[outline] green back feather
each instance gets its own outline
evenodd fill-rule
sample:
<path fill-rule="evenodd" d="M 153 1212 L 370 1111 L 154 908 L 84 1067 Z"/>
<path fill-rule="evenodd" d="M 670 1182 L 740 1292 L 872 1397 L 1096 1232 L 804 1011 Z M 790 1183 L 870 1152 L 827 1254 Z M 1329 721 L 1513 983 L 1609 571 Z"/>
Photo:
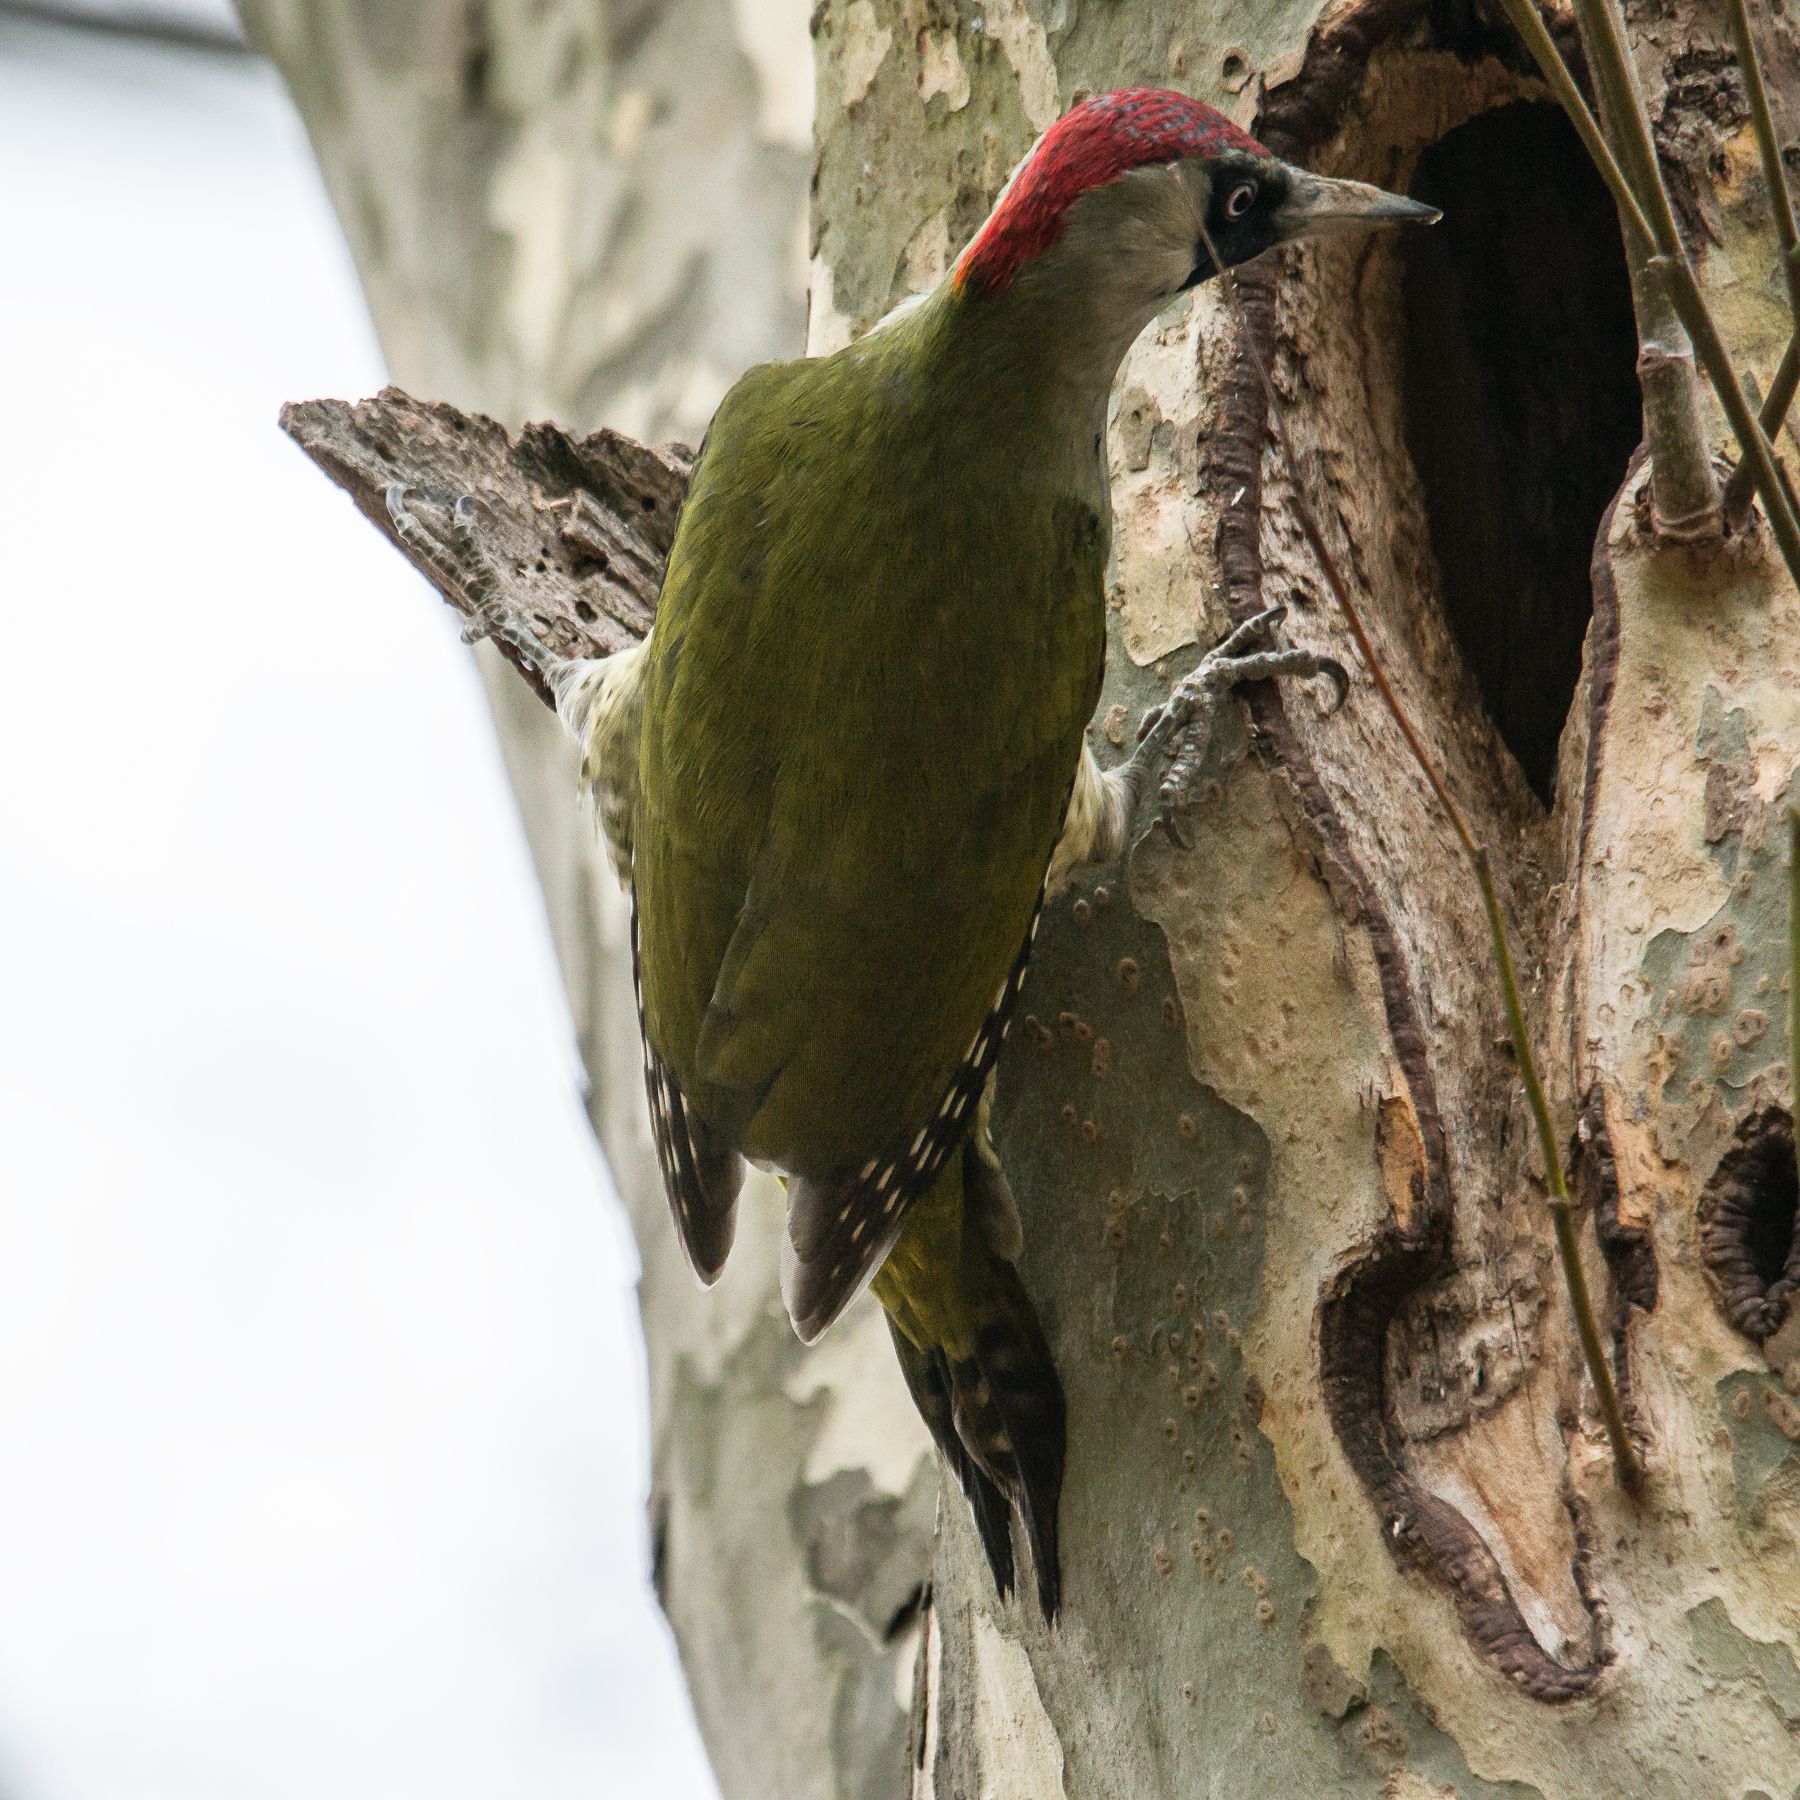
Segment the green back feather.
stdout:
<path fill-rule="evenodd" d="M 967 320 L 971 306 L 947 287 L 920 309 L 830 358 L 754 369 L 725 399 L 709 432 L 673 548 L 646 672 L 636 869 L 645 1028 L 697 1110 L 754 1155 L 806 1175 L 842 1169 L 929 1119 L 1016 956 L 1030 921 L 1102 670 L 1108 517 L 1098 443 L 1086 493 L 1062 491 L 1044 474 L 1073 426 L 1061 394 L 1029 379 L 1030 357 L 990 355 Z"/>

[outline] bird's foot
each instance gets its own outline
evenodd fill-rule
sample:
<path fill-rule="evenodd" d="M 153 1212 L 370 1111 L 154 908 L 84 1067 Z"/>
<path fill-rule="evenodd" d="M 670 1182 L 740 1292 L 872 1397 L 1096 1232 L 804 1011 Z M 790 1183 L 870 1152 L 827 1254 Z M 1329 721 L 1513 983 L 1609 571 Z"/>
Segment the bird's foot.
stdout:
<path fill-rule="evenodd" d="M 1157 821 L 1175 845 L 1188 849 L 1179 818 L 1192 797 L 1221 703 L 1229 692 L 1245 682 L 1286 677 L 1327 677 L 1335 690 L 1329 711 L 1335 711 L 1349 693 L 1349 677 L 1341 662 L 1317 652 L 1279 645 L 1274 636 L 1287 608 L 1274 605 L 1237 626 L 1179 682 L 1167 701 L 1146 715 L 1132 763 L 1147 766 L 1166 753 L 1171 759 L 1159 785 Z"/>
<path fill-rule="evenodd" d="M 443 546 L 408 502 L 412 490 L 408 484 L 393 483 L 386 490 L 385 503 L 396 532 L 426 564 L 435 581 L 461 599 L 465 622 L 461 636 L 467 644 L 491 637 L 509 646 L 532 671 L 548 683 L 563 659 L 497 599 L 499 582 L 480 528 L 480 502 L 471 494 L 460 495 L 449 513 L 456 550 L 454 568 L 447 562 Z"/>

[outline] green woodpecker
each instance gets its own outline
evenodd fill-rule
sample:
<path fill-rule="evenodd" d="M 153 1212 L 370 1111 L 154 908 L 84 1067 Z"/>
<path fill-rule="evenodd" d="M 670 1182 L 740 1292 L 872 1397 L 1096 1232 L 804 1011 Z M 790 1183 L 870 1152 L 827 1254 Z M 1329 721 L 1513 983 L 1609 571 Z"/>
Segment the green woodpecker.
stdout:
<path fill-rule="evenodd" d="M 967 1497 L 1001 1595 L 1014 1585 L 1009 1510 L 1019 1513 L 1046 1619 L 1059 1608 L 1057 1517 L 1064 1453 L 1063 1392 L 1016 1264 L 1019 1218 L 985 1128 L 986 1099 L 1044 902 L 1079 864 L 1118 857 L 1153 767 L 1242 679 L 1343 672 L 1320 656 L 1270 644 L 1268 613 L 1214 650 L 1151 719 L 1129 759 L 1103 773 L 1083 740 L 1101 686 L 1110 509 L 1104 434 L 1110 386 L 1124 353 L 1150 320 L 1196 282 L 1305 233 L 1436 215 L 1418 203 L 1286 165 L 1209 107 L 1173 92 L 1134 89 L 1082 103 L 1041 138 L 945 281 L 842 351 L 749 371 L 719 406 L 694 469 L 649 640 L 605 660 L 567 663 L 509 625 L 502 631 L 541 668 L 578 740 L 606 842 L 633 900 L 634 957 L 651 1123 L 677 1233 L 699 1280 L 711 1284 L 727 1259 L 746 1159 L 787 1177 L 785 1297 L 797 1334 L 811 1343 L 871 1279 L 916 1403 Z"/>

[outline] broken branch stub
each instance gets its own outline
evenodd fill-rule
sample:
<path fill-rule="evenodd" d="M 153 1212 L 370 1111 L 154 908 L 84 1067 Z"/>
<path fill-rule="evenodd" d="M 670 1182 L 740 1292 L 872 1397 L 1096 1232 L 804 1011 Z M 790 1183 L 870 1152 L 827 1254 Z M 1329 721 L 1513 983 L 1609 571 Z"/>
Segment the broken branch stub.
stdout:
<path fill-rule="evenodd" d="M 653 449 L 610 430 L 577 437 L 550 423 L 529 423 L 515 438 L 492 418 L 416 398 L 392 386 L 356 404 L 330 399 L 290 403 L 281 410 L 280 425 L 470 624 L 469 636 L 484 636 L 495 619 L 508 616 L 564 656 L 602 656 L 642 639 L 649 629 L 693 459 L 684 446 Z M 454 509 L 467 496 L 480 516 L 483 559 L 478 562 L 452 524 Z M 543 682 L 510 645 L 496 638 L 496 645 L 549 705 Z M 392 515 L 387 496 L 405 489 L 405 510 L 417 524 L 402 532 Z"/>

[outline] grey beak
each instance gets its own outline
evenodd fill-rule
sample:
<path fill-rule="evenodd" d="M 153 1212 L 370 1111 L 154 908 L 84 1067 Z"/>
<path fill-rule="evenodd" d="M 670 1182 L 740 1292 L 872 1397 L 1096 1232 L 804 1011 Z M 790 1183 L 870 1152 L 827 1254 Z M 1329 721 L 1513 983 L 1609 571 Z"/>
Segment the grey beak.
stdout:
<path fill-rule="evenodd" d="M 1400 223 L 1434 224 L 1442 217 L 1439 209 L 1358 181 L 1327 177 L 1290 167 L 1288 196 L 1271 216 L 1281 240 Z"/>

